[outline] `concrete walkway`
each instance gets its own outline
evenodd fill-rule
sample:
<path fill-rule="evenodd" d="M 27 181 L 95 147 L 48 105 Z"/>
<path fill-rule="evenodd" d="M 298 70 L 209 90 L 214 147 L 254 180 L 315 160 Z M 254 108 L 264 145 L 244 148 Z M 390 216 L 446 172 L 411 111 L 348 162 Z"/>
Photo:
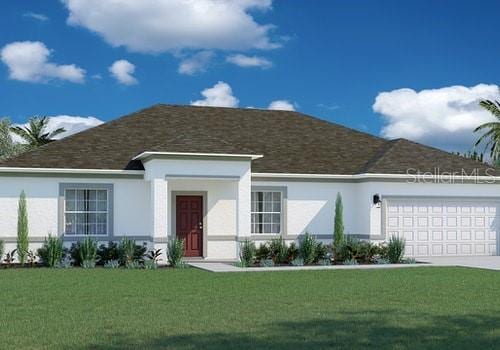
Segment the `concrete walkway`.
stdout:
<path fill-rule="evenodd" d="M 472 257 L 468 256 L 466 257 L 439 257 L 423 258 L 419 258 L 418 261 L 426 262 L 434 266 L 454 266 L 476 268 L 486 269 L 493 270 L 500 270 L 500 256 L 478 256 Z"/>

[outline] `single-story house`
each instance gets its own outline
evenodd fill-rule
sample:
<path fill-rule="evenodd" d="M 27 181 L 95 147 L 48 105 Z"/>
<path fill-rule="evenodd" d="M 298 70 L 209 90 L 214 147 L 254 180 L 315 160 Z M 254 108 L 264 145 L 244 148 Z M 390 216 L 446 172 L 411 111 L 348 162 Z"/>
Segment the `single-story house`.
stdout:
<path fill-rule="evenodd" d="M 260 242 L 282 235 L 287 241 L 298 240 L 306 231 L 325 241 L 332 241 L 336 193 L 343 195 L 345 232 L 359 238 L 381 241 L 393 235 L 402 235 L 407 241 L 407 256 L 497 255 L 499 251 L 500 173 L 484 164 L 404 139 L 387 140 L 296 112 L 170 105 L 155 105 L 49 144 L 0 163 L 0 239 L 6 241 L 7 249 L 15 247 L 18 199 L 22 190 L 26 192 L 31 246 L 36 249 L 49 233 L 61 235 L 68 244 L 89 235 L 103 242 L 129 237 L 153 247 L 165 249 L 168 239 L 175 236 L 185 239 L 185 256 L 211 260 L 233 260 L 238 258 L 239 243 L 246 239 Z"/>

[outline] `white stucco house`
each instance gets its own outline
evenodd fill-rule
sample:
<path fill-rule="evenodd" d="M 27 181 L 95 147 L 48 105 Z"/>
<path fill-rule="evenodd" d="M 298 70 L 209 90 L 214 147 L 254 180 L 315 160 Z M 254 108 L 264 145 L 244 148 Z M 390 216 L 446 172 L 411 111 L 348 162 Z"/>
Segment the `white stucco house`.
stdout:
<path fill-rule="evenodd" d="M 185 256 L 210 260 L 237 260 L 239 243 L 245 239 L 262 241 L 281 235 L 287 240 L 296 240 L 307 231 L 326 241 L 332 238 L 335 197 L 340 191 L 344 202 L 344 220 L 347 233 L 366 239 L 379 241 L 396 234 L 406 237 L 408 256 L 495 255 L 499 254 L 500 174 L 486 165 L 403 139 L 387 140 L 295 112 L 167 105 L 156 105 L 47 145 L 0 163 L 0 239 L 5 241 L 7 250 L 14 248 L 16 240 L 17 206 L 19 195 L 23 189 L 27 197 L 31 247 L 35 250 L 49 233 L 61 235 L 68 244 L 90 235 L 103 242 L 127 236 L 163 250 L 169 238 L 175 236 L 185 238 Z"/>

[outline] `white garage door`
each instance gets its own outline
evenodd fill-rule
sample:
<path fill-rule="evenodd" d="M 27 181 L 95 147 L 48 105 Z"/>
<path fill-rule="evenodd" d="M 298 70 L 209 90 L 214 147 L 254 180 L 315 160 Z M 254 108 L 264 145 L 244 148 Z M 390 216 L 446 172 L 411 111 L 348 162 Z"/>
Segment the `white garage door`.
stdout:
<path fill-rule="evenodd" d="M 455 198 L 437 199 L 409 198 L 391 198 L 385 199 L 385 220 L 384 224 L 386 236 L 397 235 L 403 236 L 406 240 L 406 255 L 419 257 L 426 256 L 453 256 L 476 255 L 497 255 L 497 247 L 500 208 L 500 202 L 488 199 L 463 199 Z"/>

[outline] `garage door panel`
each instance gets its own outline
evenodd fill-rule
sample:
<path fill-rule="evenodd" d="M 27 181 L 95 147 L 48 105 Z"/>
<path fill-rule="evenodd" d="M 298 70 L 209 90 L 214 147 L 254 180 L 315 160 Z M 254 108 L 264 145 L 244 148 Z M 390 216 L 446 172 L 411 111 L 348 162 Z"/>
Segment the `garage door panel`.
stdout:
<path fill-rule="evenodd" d="M 385 225 L 387 238 L 393 235 L 403 236 L 406 240 L 406 255 L 411 256 L 496 255 L 497 253 L 498 226 L 500 210 L 499 201 L 478 199 L 461 199 L 445 198 L 427 199 L 414 197 L 410 198 L 385 199 Z"/>

